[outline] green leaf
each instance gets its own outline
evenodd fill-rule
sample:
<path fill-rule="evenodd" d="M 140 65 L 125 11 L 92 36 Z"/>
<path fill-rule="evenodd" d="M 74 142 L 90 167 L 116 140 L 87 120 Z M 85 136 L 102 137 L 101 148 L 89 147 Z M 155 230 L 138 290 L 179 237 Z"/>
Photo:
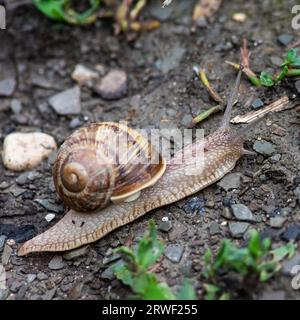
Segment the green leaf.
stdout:
<path fill-rule="evenodd" d="M 56 20 L 65 21 L 65 16 L 64 7 L 68 5 L 69 4 L 69 0 L 33 0 L 34 5 L 45 15 L 50 18 Z"/>
<path fill-rule="evenodd" d="M 295 244 L 291 242 L 290 242 L 285 245 L 278 248 L 274 249 L 270 252 L 273 256 L 273 262 L 278 262 L 282 261 L 285 257 L 290 258 L 295 254 Z"/>
<path fill-rule="evenodd" d="M 186 280 L 180 289 L 179 293 L 177 295 L 177 299 L 180 300 L 196 300 L 196 293 L 192 285 L 189 281 Z"/>
<path fill-rule="evenodd" d="M 293 62 L 296 59 L 297 55 L 297 49 L 291 48 L 293 49 L 290 49 L 287 53 L 286 59 L 285 60 L 289 62 Z"/>
<path fill-rule="evenodd" d="M 205 292 L 206 290 L 205 299 L 208 300 L 216 300 L 216 295 L 220 290 L 220 288 L 212 284 L 204 284 Z"/>
<path fill-rule="evenodd" d="M 115 276 L 124 284 L 130 286 L 132 286 L 133 282 L 133 279 L 131 271 L 128 268 L 128 267 L 123 264 L 117 263 L 116 263 L 113 269 L 114 271 Z"/>
<path fill-rule="evenodd" d="M 261 72 L 260 77 L 261 85 L 268 87 L 272 87 L 274 84 L 274 82 L 271 75 L 265 72 Z"/>
<path fill-rule="evenodd" d="M 300 56 L 299 56 L 290 64 L 293 66 L 300 67 Z"/>

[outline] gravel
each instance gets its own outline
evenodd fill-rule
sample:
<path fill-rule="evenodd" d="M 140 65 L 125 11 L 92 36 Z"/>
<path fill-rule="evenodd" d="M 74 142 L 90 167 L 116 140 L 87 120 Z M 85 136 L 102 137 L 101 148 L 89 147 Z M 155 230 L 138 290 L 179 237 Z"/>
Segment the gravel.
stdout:
<path fill-rule="evenodd" d="M 169 220 L 165 220 L 167 221 L 160 221 L 160 223 L 158 225 L 158 230 L 165 232 L 169 232 L 172 228 L 172 222 Z"/>
<path fill-rule="evenodd" d="M 239 173 L 229 173 L 220 180 L 217 184 L 220 187 L 224 190 L 227 191 L 239 188 L 241 180 L 241 174 Z"/>
<path fill-rule="evenodd" d="M 247 230 L 249 226 L 249 223 L 241 222 L 232 222 L 230 223 L 229 224 L 229 230 L 232 237 L 237 238 L 241 238 L 243 235 Z"/>
<path fill-rule="evenodd" d="M 180 245 L 168 245 L 166 248 L 165 253 L 164 253 L 167 258 L 171 261 L 175 263 L 179 263 L 182 257 L 184 250 L 184 248 Z"/>
<path fill-rule="evenodd" d="M 275 146 L 271 143 L 267 141 L 263 140 L 258 140 L 254 143 L 253 148 L 254 150 L 260 154 L 264 155 L 265 156 L 271 156 L 276 151 Z"/>
<path fill-rule="evenodd" d="M 216 235 L 221 233 L 221 230 L 219 224 L 215 222 L 213 222 L 209 227 L 209 232 L 211 236 Z"/>
<path fill-rule="evenodd" d="M 271 216 L 270 221 L 269 223 L 272 228 L 279 228 L 283 227 L 283 226 L 285 223 L 287 219 L 285 217 L 279 216 L 275 216 L 277 217 L 272 217 Z"/>
<path fill-rule="evenodd" d="M 251 211 L 248 207 L 242 204 L 232 204 L 231 207 L 234 217 L 238 220 L 242 221 L 255 222 L 256 220 Z"/>
<path fill-rule="evenodd" d="M 79 86 L 75 86 L 75 87 L 68 89 L 53 96 L 49 98 L 48 102 L 55 111 L 56 113 L 60 115 L 64 115 L 79 114 L 81 111 L 81 100 L 80 102 L 81 91 Z"/>
<path fill-rule="evenodd" d="M 283 240 L 288 241 L 294 240 L 295 241 L 299 239 L 300 237 L 300 228 L 298 224 L 293 223 L 293 224 L 289 226 L 285 232 L 281 236 Z"/>
<path fill-rule="evenodd" d="M 294 38 L 293 35 L 287 34 L 282 34 L 280 35 L 279 35 L 277 39 L 279 43 L 285 46 L 289 45 Z"/>
<path fill-rule="evenodd" d="M 63 268 L 64 268 L 65 264 L 63 260 L 63 257 L 60 255 L 55 255 L 50 261 L 48 265 L 49 269 L 54 270 L 59 270 Z"/>
<path fill-rule="evenodd" d="M 251 105 L 251 106 L 253 109 L 257 109 L 260 108 L 264 106 L 264 102 L 259 98 L 255 99 L 254 99 Z"/>

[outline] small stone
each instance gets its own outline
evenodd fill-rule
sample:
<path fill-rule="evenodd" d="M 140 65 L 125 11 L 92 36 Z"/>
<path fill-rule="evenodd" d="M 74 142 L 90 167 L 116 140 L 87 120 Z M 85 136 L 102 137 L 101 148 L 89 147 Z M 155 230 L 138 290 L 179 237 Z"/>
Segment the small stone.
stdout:
<path fill-rule="evenodd" d="M 221 230 L 219 224 L 215 222 L 211 223 L 211 224 L 209 228 L 209 232 L 211 236 L 216 235 L 221 233 Z"/>
<path fill-rule="evenodd" d="M 169 232 L 168 237 L 170 241 L 172 241 L 180 238 L 183 233 L 186 232 L 187 228 L 185 225 L 179 222 L 175 222 L 171 231 Z"/>
<path fill-rule="evenodd" d="M 281 216 L 274 216 L 276 217 L 271 217 L 269 223 L 272 228 L 281 228 L 284 224 L 286 222 L 286 218 Z"/>
<path fill-rule="evenodd" d="M 230 232 L 232 237 L 237 238 L 241 238 L 243 235 L 247 230 L 249 226 L 249 223 L 241 222 L 233 222 L 229 223 L 229 230 Z"/>
<path fill-rule="evenodd" d="M 172 228 L 172 222 L 169 220 L 165 221 L 161 221 L 158 226 L 158 230 L 165 232 L 169 232 Z"/>
<path fill-rule="evenodd" d="M 279 154 L 274 154 L 270 159 L 270 160 L 272 163 L 276 163 L 276 162 L 280 161 L 281 157 L 281 155 Z"/>
<path fill-rule="evenodd" d="M 50 213 L 45 216 L 45 220 L 49 223 L 50 222 L 54 219 L 56 215 L 52 213 Z"/>
<path fill-rule="evenodd" d="M 225 219 L 230 219 L 232 218 L 232 214 L 230 209 L 228 207 L 224 207 L 222 213 L 221 212 L 222 217 L 227 218 Z"/>
<path fill-rule="evenodd" d="M 282 273 L 286 275 L 291 275 L 292 268 L 298 265 L 300 265 L 300 253 L 296 253 L 293 257 L 287 260 L 284 260 L 282 264 Z"/>
<path fill-rule="evenodd" d="M 276 151 L 274 145 L 271 143 L 267 141 L 263 140 L 258 140 L 254 143 L 253 148 L 254 150 L 259 153 L 265 156 L 271 156 Z"/>
<path fill-rule="evenodd" d="M 299 95 L 300 93 L 300 80 L 299 80 L 295 82 L 295 87 Z"/>
<path fill-rule="evenodd" d="M 63 208 L 64 207 L 53 204 L 51 199 L 36 199 L 33 201 L 39 204 L 47 210 L 51 212 L 58 213 L 63 211 Z"/>
<path fill-rule="evenodd" d="M 157 60 L 155 63 L 156 68 L 160 70 L 163 74 L 167 74 L 170 71 L 176 68 L 180 63 L 186 52 L 186 49 L 178 45 L 175 45 L 174 47 L 169 50 L 167 56 L 166 56 L 162 59 Z"/>
<path fill-rule="evenodd" d="M 7 265 L 10 259 L 11 253 L 12 255 L 13 250 L 9 245 L 5 244 L 4 246 L 4 250 L 3 250 L 1 262 L 3 265 Z"/>
<path fill-rule="evenodd" d="M 24 185 L 26 183 L 28 176 L 29 172 L 24 172 L 26 173 L 23 173 L 17 177 L 16 182 L 18 185 Z"/>
<path fill-rule="evenodd" d="M 83 247 L 70 251 L 69 251 L 63 255 L 63 258 L 66 260 L 70 260 L 84 256 L 87 252 L 89 248 L 89 246 L 83 246 Z"/>
<path fill-rule="evenodd" d="M 241 177 L 240 173 L 230 173 L 226 175 L 216 184 L 224 190 L 227 191 L 239 188 L 241 179 Z"/>
<path fill-rule="evenodd" d="M 117 253 L 113 254 L 109 255 L 111 256 L 104 257 L 102 262 L 104 266 L 105 265 L 106 265 L 112 262 L 120 259 L 121 258 L 121 254 Z"/>
<path fill-rule="evenodd" d="M 291 241 L 291 240 L 295 241 L 299 239 L 300 237 L 300 229 L 299 225 L 295 224 L 291 224 L 286 231 L 282 234 L 281 238 L 286 241 Z"/>
<path fill-rule="evenodd" d="M 117 99 L 118 99 L 125 95 L 127 91 L 127 75 L 124 71 L 120 70 L 113 70 L 108 73 L 108 74 L 104 76 L 100 82 L 95 85 L 95 91 L 103 98 L 108 100 Z"/>
<path fill-rule="evenodd" d="M 264 292 L 260 297 L 259 300 L 285 300 L 285 292 L 281 290 L 279 290 L 277 291 Z"/>
<path fill-rule="evenodd" d="M 232 43 L 228 41 L 229 42 L 224 43 L 220 43 L 215 46 L 215 49 L 214 47 L 215 52 L 221 52 L 230 51 L 233 47 Z"/>
<path fill-rule="evenodd" d="M 22 110 L 22 105 L 21 101 L 17 99 L 13 99 L 11 102 L 11 111 L 15 114 L 19 114 Z"/>
<path fill-rule="evenodd" d="M 192 214 L 197 213 L 203 214 L 205 211 L 205 207 L 204 209 L 205 203 L 205 202 L 203 198 L 199 197 L 191 197 L 193 198 L 188 198 L 183 206 L 183 210 L 188 214 Z"/>
<path fill-rule="evenodd" d="M 259 98 L 255 99 L 254 99 L 251 105 L 251 106 L 253 109 L 257 109 L 260 108 L 264 106 L 264 102 Z"/>
<path fill-rule="evenodd" d="M 180 245 L 168 245 L 165 251 L 165 256 L 171 261 L 175 263 L 179 263 L 182 257 L 184 250 L 184 248 Z"/>
<path fill-rule="evenodd" d="M 69 125 L 70 128 L 73 129 L 74 129 L 81 126 L 82 125 L 82 121 L 77 117 L 73 119 L 72 119 Z"/>
<path fill-rule="evenodd" d="M 13 196 L 17 198 L 18 197 L 26 192 L 28 190 L 16 187 L 12 187 L 10 190 L 10 193 L 14 195 Z"/>
<path fill-rule="evenodd" d="M 190 114 L 185 114 L 181 120 L 181 122 L 182 126 L 186 127 L 192 122 L 193 118 Z"/>
<path fill-rule="evenodd" d="M 276 66 L 280 67 L 283 63 L 283 61 L 280 57 L 276 56 L 271 56 L 270 59 L 271 63 Z"/>
<path fill-rule="evenodd" d="M 252 213 L 248 207 L 242 204 L 234 204 L 230 206 L 233 212 L 233 214 L 237 220 L 244 221 L 254 222 L 256 221 L 255 218 Z"/>
<path fill-rule="evenodd" d="M 0 183 L 0 189 L 3 190 L 9 187 L 10 185 L 8 182 L 4 181 Z"/>
<path fill-rule="evenodd" d="M 11 284 L 10 288 L 11 292 L 16 293 L 20 288 L 23 284 L 23 283 L 19 281 L 15 281 Z"/>
<path fill-rule="evenodd" d="M 79 282 L 74 285 L 76 286 L 74 286 L 70 289 L 68 294 L 68 298 L 72 300 L 77 300 L 81 297 L 81 293 L 84 285 L 84 282 Z"/>
<path fill-rule="evenodd" d="M 245 22 L 245 21 L 247 17 L 248 16 L 244 13 L 234 13 L 232 17 L 232 18 L 234 21 L 242 23 Z"/>
<path fill-rule="evenodd" d="M 287 216 L 291 214 L 292 212 L 292 208 L 288 207 L 283 207 L 285 208 L 280 209 L 280 214 L 281 212 L 282 216 Z"/>
<path fill-rule="evenodd" d="M 37 275 L 35 274 L 28 274 L 27 277 L 26 281 L 28 282 L 26 283 L 32 283 L 37 277 Z"/>
<path fill-rule="evenodd" d="M 100 277 L 103 279 L 112 280 L 114 279 L 114 269 L 116 265 L 116 267 L 123 264 L 123 262 L 121 261 L 119 261 L 115 264 L 113 264 L 108 267 L 108 268 L 103 271 Z"/>
<path fill-rule="evenodd" d="M 278 37 L 277 39 L 279 43 L 285 46 L 289 45 L 293 39 L 294 38 L 293 35 L 287 34 L 283 34 L 279 36 Z"/>
<path fill-rule="evenodd" d="M 4 140 L 2 157 L 5 167 L 11 170 L 18 171 L 22 171 L 34 168 L 42 162 L 53 150 L 57 148 L 55 141 L 52 136 L 43 133 L 37 132 L 32 133 L 12 133 L 6 136 Z"/>
<path fill-rule="evenodd" d="M 47 280 L 49 278 L 48 275 L 42 272 L 39 272 L 37 275 L 37 279 L 40 281 Z"/>
<path fill-rule="evenodd" d="M 49 98 L 48 102 L 55 111 L 56 113 L 60 115 L 79 114 L 81 111 L 81 103 L 80 98 L 81 94 L 80 87 L 76 86 L 74 87 L 59 93 Z"/>
<path fill-rule="evenodd" d="M 71 78 L 75 81 L 80 84 L 84 84 L 99 77 L 99 74 L 96 72 L 88 68 L 81 64 L 77 64 L 75 67 L 75 68 L 71 75 Z"/>
<path fill-rule="evenodd" d="M 64 261 L 63 260 L 62 256 L 58 255 L 55 255 L 50 261 L 48 265 L 49 269 L 54 270 L 58 270 L 62 269 L 65 265 Z"/>
<path fill-rule="evenodd" d="M 0 71 L 1 69 L 0 76 L 0 96 L 11 96 L 14 92 L 17 84 L 15 70 L 13 64 L 10 62 L 6 62 L 6 61 L 0 63 Z"/>
<path fill-rule="evenodd" d="M 1 235 L 0 238 L 0 252 L 4 246 L 5 242 L 7 238 L 5 235 Z"/>

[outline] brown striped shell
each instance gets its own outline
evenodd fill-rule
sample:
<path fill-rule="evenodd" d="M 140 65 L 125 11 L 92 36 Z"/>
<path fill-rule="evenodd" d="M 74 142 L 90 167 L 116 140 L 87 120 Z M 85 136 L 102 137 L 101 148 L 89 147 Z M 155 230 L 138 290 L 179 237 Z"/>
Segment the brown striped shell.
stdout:
<path fill-rule="evenodd" d="M 154 184 L 162 175 L 166 168 L 166 163 L 159 153 L 153 148 L 146 138 L 136 131 L 121 123 L 104 122 L 102 123 L 94 123 L 79 129 L 66 139 L 60 149 L 53 168 L 53 178 L 56 189 L 60 197 L 68 207 L 80 212 L 91 211 L 108 206 L 111 202 L 132 201 L 138 197 L 139 191 Z"/>

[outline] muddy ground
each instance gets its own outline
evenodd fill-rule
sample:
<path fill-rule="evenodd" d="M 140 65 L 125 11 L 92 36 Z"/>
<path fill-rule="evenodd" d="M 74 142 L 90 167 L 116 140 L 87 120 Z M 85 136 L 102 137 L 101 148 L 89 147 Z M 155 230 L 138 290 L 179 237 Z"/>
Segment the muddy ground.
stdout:
<path fill-rule="evenodd" d="M 123 36 L 114 37 L 111 21 L 100 21 L 88 27 L 77 28 L 50 21 L 28 4 L 8 11 L 7 31 L 0 31 L 0 56 L 1 72 L 10 72 L 17 83 L 12 95 L 0 98 L 0 146 L 7 134 L 16 131 L 24 132 L 41 131 L 52 135 L 59 145 L 78 126 L 88 121 L 118 121 L 126 118 L 132 127 L 159 128 L 174 126 L 185 128 L 191 118 L 214 104 L 192 70 L 194 65 L 204 66 L 212 83 L 223 97 L 227 96 L 236 76 L 234 70 L 224 64 L 225 60 L 238 61 L 241 40 L 244 36 L 249 40 L 253 70 L 258 71 L 274 68 L 274 58 L 282 57 L 288 49 L 277 40 L 279 36 L 285 34 L 292 35 L 295 42 L 300 34 L 291 28 L 291 9 L 296 1 L 226 1 L 213 19 L 194 33 L 190 33 L 192 8 L 195 1 L 174 1 L 170 8 L 160 9 L 160 1 L 153 1 L 143 14 L 143 18 L 150 17 L 160 19 L 163 25 L 157 30 L 143 34 L 134 42 L 128 43 Z M 16 252 L 22 242 L 36 234 L 44 231 L 61 219 L 64 209 L 54 190 L 51 175 L 54 153 L 35 170 L 31 180 L 18 179 L 20 174 L 9 171 L 0 163 L 0 189 L 0 229 L 4 235 L 5 225 L 10 224 L 17 244 L 12 246 L 13 250 L 6 265 L 7 290 L 0 290 L 0 299 L 116 299 L 128 297 L 129 290 L 111 275 L 112 250 L 122 244 L 133 245 L 146 230 L 148 219 L 153 218 L 159 226 L 164 216 L 170 219 L 172 227 L 168 232 L 159 231 L 159 237 L 167 246 L 177 245 L 182 256 L 177 263 L 164 256 L 157 270 L 158 276 L 176 290 L 185 278 L 191 278 L 199 297 L 203 299 L 203 253 L 207 247 L 217 250 L 223 238 L 234 240 L 239 246 L 245 243 L 247 232 L 239 238 L 233 238 L 228 223 L 239 221 L 232 217 L 224 217 L 224 207 L 234 202 L 244 204 L 250 208 L 255 218 L 247 230 L 254 229 L 272 238 L 275 247 L 286 243 L 286 230 L 297 230 L 293 237 L 299 245 L 300 206 L 299 184 L 300 180 L 300 118 L 296 107 L 269 116 L 248 134 L 245 145 L 251 150 L 255 141 L 260 138 L 273 143 L 277 156 L 246 156 L 239 160 L 233 171 L 244 176 L 237 188 L 226 192 L 216 184 L 187 199 L 152 212 L 134 222 L 115 231 L 87 248 L 83 255 L 72 260 L 64 259 L 53 267 L 53 253 L 32 254 L 26 257 L 18 257 Z M 125 97 L 112 101 L 103 100 L 90 88 L 81 86 L 82 113 L 74 116 L 59 116 L 47 103 L 47 98 L 76 84 L 69 76 L 78 62 L 90 67 L 100 66 L 103 73 L 116 68 L 125 70 L 128 76 L 128 91 Z M 244 289 L 237 279 L 228 279 L 228 289 L 234 299 L 256 299 L 261 298 L 300 299 L 299 291 L 291 289 L 291 276 L 281 272 L 265 284 L 256 283 Z M 285 81 L 274 90 L 253 88 L 244 78 L 240 90 L 240 101 L 234 109 L 233 115 L 248 113 L 252 108 L 244 104 L 253 96 L 268 104 L 286 94 L 291 98 L 291 106 L 299 104 L 299 94 L 295 87 L 296 78 Z M 49 224 L 44 218 L 51 210 L 44 209 L 35 199 L 48 199 L 55 207 L 55 218 Z M 199 126 L 208 134 L 218 126 L 222 115 L 215 115 Z M 245 12 L 248 17 L 242 24 L 234 21 L 230 18 L 234 12 Z M 270 217 L 284 216 L 282 225 L 276 228 L 270 226 Z M 11 111 L 12 98 L 21 101 L 23 109 Z"/>

